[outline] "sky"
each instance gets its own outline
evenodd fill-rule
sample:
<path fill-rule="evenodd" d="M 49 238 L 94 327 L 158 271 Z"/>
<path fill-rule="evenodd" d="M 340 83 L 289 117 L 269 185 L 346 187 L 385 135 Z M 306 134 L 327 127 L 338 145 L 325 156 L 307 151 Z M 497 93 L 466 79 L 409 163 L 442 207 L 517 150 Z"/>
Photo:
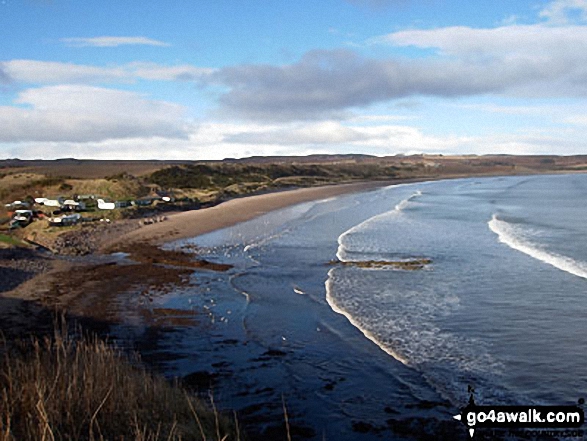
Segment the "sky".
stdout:
<path fill-rule="evenodd" d="M 587 0 L 319 0 L 176 0 L 169 2 L 146 0 L 0 0 L 0 158 L 43 159 L 65 158 L 202 160 L 267 155 L 358 153 L 382 156 L 400 154 L 587 154 Z"/>

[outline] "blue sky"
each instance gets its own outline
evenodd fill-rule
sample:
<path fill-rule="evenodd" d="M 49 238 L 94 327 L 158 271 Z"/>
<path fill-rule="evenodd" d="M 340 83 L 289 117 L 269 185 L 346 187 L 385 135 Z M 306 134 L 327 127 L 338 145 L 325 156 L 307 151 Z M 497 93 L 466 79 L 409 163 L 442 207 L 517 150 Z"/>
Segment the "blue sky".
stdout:
<path fill-rule="evenodd" d="M 259 155 L 301 155 L 313 153 L 361 153 L 384 155 L 419 153 L 466 154 L 587 154 L 587 0 L 518 1 L 362 0 L 285 1 L 281 0 L 149 1 L 0 0 L 0 158 L 205 159 Z"/>

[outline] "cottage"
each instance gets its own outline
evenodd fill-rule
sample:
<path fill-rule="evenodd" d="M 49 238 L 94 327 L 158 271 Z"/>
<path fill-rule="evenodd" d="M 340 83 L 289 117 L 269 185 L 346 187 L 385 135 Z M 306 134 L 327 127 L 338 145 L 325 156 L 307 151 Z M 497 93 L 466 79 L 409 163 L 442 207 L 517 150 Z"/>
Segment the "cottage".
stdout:
<path fill-rule="evenodd" d="M 74 225 L 81 221 L 82 219 L 81 215 L 77 213 L 68 215 L 58 217 L 50 218 L 48 223 L 52 226 L 69 226 Z"/>
<path fill-rule="evenodd" d="M 38 204 L 50 207 L 56 207 L 61 208 L 64 202 L 64 198 L 60 197 L 54 199 L 42 197 L 40 198 L 35 198 L 35 202 Z"/>
<path fill-rule="evenodd" d="M 116 208 L 115 203 L 111 202 L 106 202 L 102 199 L 97 199 L 98 209 L 103 210 L 112 210 Z"/>
<path fill-rule="evenodd" d="M 70 199 L 63 201 L 63 208 L 64 210 L 77 211 L 81 211 L 86 209 L 86 206 L 84 202 L 78 202 Z"/>

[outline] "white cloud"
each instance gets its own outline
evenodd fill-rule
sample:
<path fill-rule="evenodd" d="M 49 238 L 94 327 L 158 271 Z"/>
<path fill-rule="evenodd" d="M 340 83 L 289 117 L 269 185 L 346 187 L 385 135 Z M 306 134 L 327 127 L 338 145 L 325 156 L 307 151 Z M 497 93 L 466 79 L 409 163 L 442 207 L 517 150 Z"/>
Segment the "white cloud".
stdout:
<path fill-rule="evenodd" d="M 555 113 L 556 111 L 560 109 L 554 106 L 530 106 L 532 105 L 524 106 L 508 105 L 486 104 L 461 104 L 454 106 L 462 109 L 477 110 L 491 113 L 509 115 L 546 115 Z"/>
<path fill-rule="evenodd" d="M 83 83 L 114 82 L 129 81 L 129 73 L 124 69 L 119 67 L 107 68 L 69 63 L 53 62 L 30 60 L 11 60 L 0 63 L 2 69 L 9 78 L 15 82 L 42 84 L 61 83 Z"/>
<path fill-rule="evenodd" d="M 186 137 L 186 130 L 182 107 L 171 103 L 149 100 L 136 93 L 95 87 L 74 85 L 58 85 L 26 90 L 20 93 L 14 103 L 22 107 L 6 106 L 0 107 L 0 142 L 37 141 L 97 141 L 112 138 L 124 138 L 141 136 Z"/>
<path fill-rule="evenodd" d="M 125 66 L 131 73 L 134 76 L 144 79 L 152 80 L 183 81 L 199 81 L 204 79 L 216 70 L 211 68 L 206 68 L 188 65 L 165 66 L 152 63 L 141 63 L 135 62 Z"/>
<path fill-rule="evenodd" d="M 253 128 L 244 126 L 244 130 L 224 136 L 223 142 L 231 144 L 248 144 L 260 150 L 272 145 L 275 149 L 285 149 L 291 152 L 303 151 L 346 152 L 365 153 L 379 155 L 390 155 L 417 151 L 434 152 L 446 152 L 468 141 L 469 137 L 437 137 L 424 134 L 421 129 L 413 126 L 386 124 L 381 119 L 380 124 L 367 126 L 357 125 L 352 123 L 344 124 L 338 121 L 311 122 L 301 123 L 272 125 L 268 126 L 258 125 Z"/>
<path fill-rule="evenodd" d="M 352 117 L 348 119 L 349 122 L 362 124 L 376 123 L 395 122 L 397 121 L 413 119 L 413 116 L 397 115 L 380 115 L 357 115 Z"/>
<path fill-rule="evenodd" d="M 442 50 L 441 56 L 413 59 L 368 59 L 350 50 L 312 51 L 304 55 L 298 63 L 280 66 L 260 65 L 246 65 L 220 69 L 210 77 L 230 90 L 219 98 L 221 107 L 226 113 L 250 119 L 269 121 L 288 121 L 347 117 L 350 109 L 413 96 L 459 97 L 489 94 L 507 96 L 542 97 L 587 97 L 587 27 L 558 29 L 529 26 L 516 26 L 496 29 L 448 28 L 424 31 L 403 31 L 385 36 L 386 40 L 398 45 L 414 45 L 424 48 L 436 47 Z M 520 39 L 518 47 L 511 42 Z"/>
<path fill-rule="evenodd" d="M 60 40 L 68 46 L 77 47 L 115 47 L 123 45 L 144 45 L 165 47 L 171 44 L 141 36 L 128 37 L 112 36 L 100 36 L 102 37 L 82 38 L 64 38 Z"/>
<path fill-rule="evenodd" d="M 538 63 L 545 63 L 562 58 L 566 59 L 577 56 L 584 60 L 587 47 L 587 26 L 575 26 L 553 27 L 541 25 L 513 25 L 482 29 L 463 26 L 449 27 L 424 30 L 409 30 L 396 32 L 371 39 L 370 43 L 388 44 L 398 46 L 414 46 L 420 48 L 435 48 L 440 50 L 443 55 L 462 57 L 479 61 L 514 61 L 522 60 Z"/>
<path fill-rule="evenodd" d="M 214 72 L 214 69 L 185 65 L 167 66 L 154 63 L 134 62 L 118 66 L 102 67 L 69 63 L 29 60 L 8 60 L 0 63 L 0 82 L 15 82 L 35 84 L 58 84 L 62 83 L 75 84 L 121 83 L 130 82 L 140 79 L 170 81 L 201 81 Z"/>
<path fill-rule="evenodd" d="M 225 138 L 226 141 L 233 143 L 258 144 L 291 145 L 319 145 L 323 144 L 338 145 L 370 140 L 374 137 L 368 134 L 363 130 L 345 126 L 337 121 L 322 121 L 317 123 L 295 124 L 289 124 L 273 129 L 264 128 L 257 131 L 250 131 L 233 134 Z"/>
<path fill-rule="evenodd" d="M 565 24 L 576 20 L 572 20 L 572 13 L 578 13 L 578 21 L 587 21 L 587 0 L 555 0 L 549 4 L 543 9 L 540 12 L 539 16 L 546 19 L 549 22 L 553 24 Z"/>
<path fill-rule="evenodd" d="M 570 116 L 564 119 L 564 122 L 569 124 L 583 126 L 587 126 L 587 115 L 582 114 L 584 115 L 578 115 Z"/>
<path fill-rule="evenodd" d="M 329 126 L 335 132 L 340 129 L 339 122 L 334 121 L 322 126 L 325 133 L 312 138 L 310 134 L 316 123 L 297 123 L 291 132 L 292 124 L 245 124 L 209 122 L 190 128 L 186 138 L 173 138 L 162 136 L 141 136 L 91 141 L 69 141 L 17 142 L 5 145 L 0 157 L 17 157 L 28 159 L 41 157 L 49 159 L 64 157 L 107 159 L 171 159 L 186 160 L 236 158 L 258 155 L 303 155 L 319 153 L 359 153 L 381 155 L 424 153 L 437 154 L 482 154 L 493 153 L 516 154 L 575 154 L 584 153 L 587 147 L 587 130 L 581 127 L 567 130 L 524 130 L 519 133 L 506 133 L 480 136 L 432 135 L 417 127 L 384 124 L 366 127 L 348 124 L 349 131 L 330 135 L 326 133 Z M 279 134 L 286 134 L 288 139 L 279 139 Z M 250 139 L 245 139 L 244 134 L 251 134 Z"/>

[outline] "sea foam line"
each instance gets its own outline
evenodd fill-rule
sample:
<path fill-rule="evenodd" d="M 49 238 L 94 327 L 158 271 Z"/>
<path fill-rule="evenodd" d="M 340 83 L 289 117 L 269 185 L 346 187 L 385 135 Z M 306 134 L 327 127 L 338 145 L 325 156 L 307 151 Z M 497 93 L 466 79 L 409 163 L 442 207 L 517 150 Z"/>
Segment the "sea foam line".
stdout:
<path fill-rule="evenodd" d="M 391 210 L 379 214 L 367 219 L 344 232 L 338 237 L 338 247 L 336 255 L 339 261 L 343 262 L 347 260 L 345 260 L 345 247 L 343 241 L 348 235 L 353 233 L 357 231 L 366 225 L 380 218 L 384 217 L 393 213 L 401 213 L 408 205 L 413 199 L 422 195 L 422 191 L 418 190 L 407 198 L 401 201 Z"/>
<path fill-rule="evenodd" d="M 325 283 L 326 293 L 326 301 L 334 312 L 342 315 L 368 339 L 377 345 L 378 347 L 398 361 L 407 366 L 409 365 L 408 360 L 403 357 L 391 349 L 382 344 L 372 333 L 362 327 L 360 323 L 351 315 L 337 305 L 334 300 L 331 294 L 332 286 L 332 272 L 336 269 L 332 268 L 328 273 L 328 278 Z"/>
<path fill-rule="evenodd" d="M 497 234 L 499 241 L 516 250 L 528 255 L 533 258 L 548 264 L 558 269 L 579 277 L 587 279 L 587 264 L 562 255 L 546 251 L 540 248 L 516 234 L 516 227 L 505 221 L 501 220 L 494 214 L 488 225 L 491 231 Z"/>

